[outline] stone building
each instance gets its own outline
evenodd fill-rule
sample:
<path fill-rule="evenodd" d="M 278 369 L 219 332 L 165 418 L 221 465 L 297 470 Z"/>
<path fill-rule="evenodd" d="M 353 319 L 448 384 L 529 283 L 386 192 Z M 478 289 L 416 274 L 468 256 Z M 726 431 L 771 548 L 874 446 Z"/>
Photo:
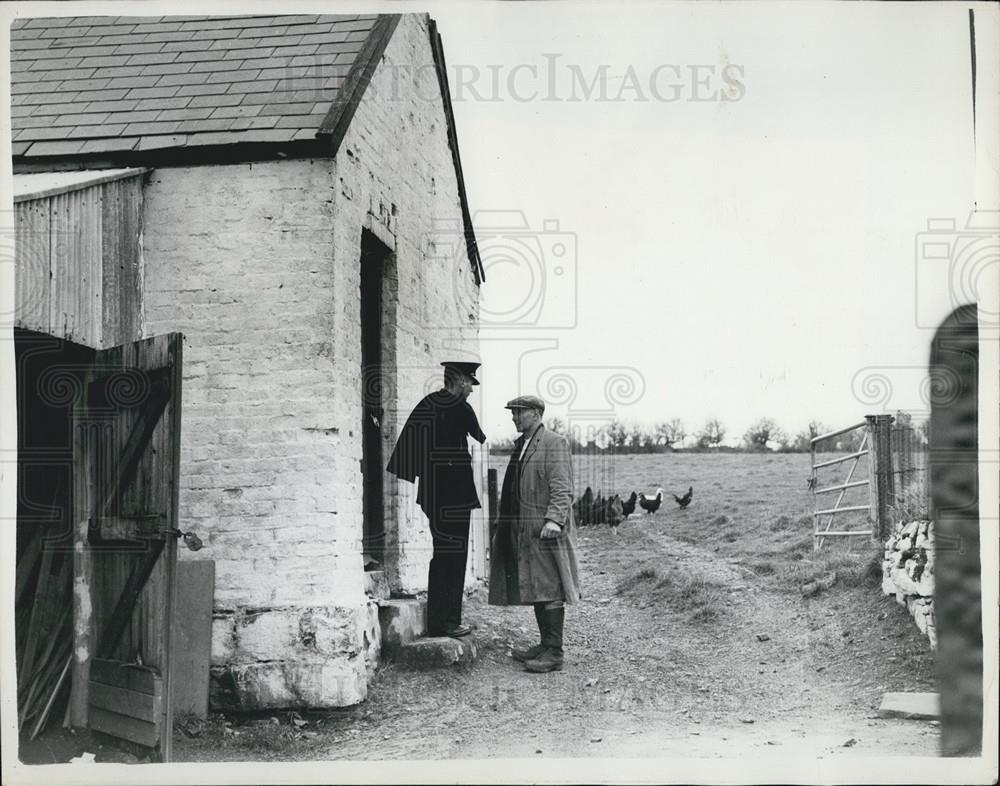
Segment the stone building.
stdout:
<path fill-rule="evenodd" d="M 409 484 L 398 484 L 383 468 L 402 420 L 421 395 L 441 385 L 440 359 L 478 354 L 478 292 L 483 276 L 470 221 L 440 36 L 428 15 L 385 16 L 103 17 L 17 20 L 12 27 L 13 157 L 19 211 L 47 217 L 44 231 L 75 248 L 87 221 L 103 221 L 93 236 L 105 242 L 104 267 L 91 276 L 67 274 L 54 250 L 43 266 L 19 258 L 17 328 L 100 350 L 121 342 L 176 332 L 183 334 L 182 415 L 179 481 L 179 528 L 198 534 L 205 548 L 179 557 L 215 560 L 211 662 L 214 707 L 342 706 L 363 700 L 381 642 L 373 585 L 411 594 L 425 589 L 430 540 Z M 119 267 L 134 291 L 123 301 L 110 278 L 106 239 L 113 234 L 134 252 Z M 484 513 L 475 518 L 470 576 L 484 569 Z M 133 184 L 114 193 L 127 209 L 109 210 L 108 182 Z M 38 239 L 29 222 L 17 238 L 23 253 Z M 59 294 L 59 288 L 78 290 L 86 278 L 90 287 L 83 296 Z M 34 278 L 49 274 L 40 306 Z"/>

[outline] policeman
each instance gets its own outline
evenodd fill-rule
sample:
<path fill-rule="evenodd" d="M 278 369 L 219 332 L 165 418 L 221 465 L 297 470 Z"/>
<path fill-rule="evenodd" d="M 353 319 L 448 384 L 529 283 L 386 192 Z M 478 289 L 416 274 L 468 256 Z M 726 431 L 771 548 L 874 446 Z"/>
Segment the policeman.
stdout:
<path fill-rule="evenodd" d="M 462 625 L 462 606 L 468 549 L 471 510 L 481 507 L 473 479 L 472 462 L 467 440 L 469 436 L 481 444 L 487 439 L 481 429 L 475 412 L 467 400 L 478 381 L 474 376 L 481 363 L 444 360 L 444 388 L 426 396 L 418 403 L 402 428 L 386 470 L 403 480 L 414 482 L 418 478 L 417 502 L 428 518 L 432 537 L 433 551 L 428 574 L 427 625 L 428 635 L 459 637 L 470 634 L 472 628 Z"/>

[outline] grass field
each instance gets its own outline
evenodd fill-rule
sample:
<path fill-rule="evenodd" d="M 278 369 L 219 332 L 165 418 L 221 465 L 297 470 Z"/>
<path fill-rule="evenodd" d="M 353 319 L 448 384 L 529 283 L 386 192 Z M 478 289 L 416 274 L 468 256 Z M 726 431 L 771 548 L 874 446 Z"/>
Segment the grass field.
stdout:
<path fill-rule="evenodd" d="M 821 552 L 813 552 L 813 496 L 807 485 L 811 469 L 809 454 L 711 453 L 676 453 L 672 454 L 574 455 L 575 496 L 580 496 L 587 486 L 608 496 L 614 492 L 626 497 L 634 490 L 651 496 L 661 486 L 666 494 L 660 509 L 650 516 L 639 508 L 621 527 L 640 526 L 666 527 L 674 537 L 716 550 L 721 556 L 734 558 L 770 584 L 798 591 L 801 584 L 834 569 L 843 583 L 858 583 L 871 577 L 872 561 L 880 551 L 865 537 L 828 539 Z M 865 513 L 838 514 L 834 529 L 870 530 Z M 821 487 L 843 482 L 846 464 L 823 470 L 818 482 Z M 849 490 L 841 505 L 867 505 L 867 487 Z M 670 493 L 683 494 L 692 485 L 694 498 L 687 510 L 679 510 Z M 698 576 L 689 578 L 694 598 L 711 592 L 711 587 L 697 589 Z M 506 460 L 498 455 L 492 459 L 502 482 Z M 868 477 L 863 462 L 854 476 L 855 481 Z M 820 497 L 823 507 L 830 507 L 838 495 Z M 694 605 L 695 613 L 705 613 L 706 605 Z M 658 584 L 665 577 L 649 576 L 647 580 Z M 655 567 L 637 567 L 637 573 Z M 670 587 L 672 597 L 677 597 L 676 588 Z M 643 555 L 635 554 L 639 566 Z M 824 460 L 836 454 L 824 454 Z"/>

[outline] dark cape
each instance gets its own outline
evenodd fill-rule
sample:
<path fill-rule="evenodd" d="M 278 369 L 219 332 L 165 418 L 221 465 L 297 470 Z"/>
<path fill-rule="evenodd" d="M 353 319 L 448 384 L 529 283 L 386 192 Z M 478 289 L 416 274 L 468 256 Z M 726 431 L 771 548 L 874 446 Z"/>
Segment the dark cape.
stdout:
<path fill-rule="evenodd" d="M 443 389 L 426 396 L 417 404 L 400 431 L 399 437 L 386 469 L 404 481 L 415 482 L 418 478 L 417 502 L 429 518 L 434 510 L 469 510 L 481 507 L 475 486 L 467 438 L 471 437 L 481 444 L 486 440 L 474 410 L 464 398 Z"/>

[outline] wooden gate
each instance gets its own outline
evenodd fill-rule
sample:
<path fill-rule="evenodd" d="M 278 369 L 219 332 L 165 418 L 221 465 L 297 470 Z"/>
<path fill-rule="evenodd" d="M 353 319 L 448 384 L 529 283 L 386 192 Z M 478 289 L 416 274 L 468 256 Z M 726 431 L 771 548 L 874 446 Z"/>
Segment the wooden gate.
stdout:
<path fill-rule="evenodd" d="M 74 409 L 74 513 L 77 524 L 74 611 L 75 636 L 71 712 L 72 722 L 156 749 L 160 760 L 169 761 L 172 718 L 170 696 L 170 639 L 176 555 L 179 454 L 180 446 L 182 335 L 175 333 L 96 352 L 94 364 L 85 375 L 84 394 Z"/>

